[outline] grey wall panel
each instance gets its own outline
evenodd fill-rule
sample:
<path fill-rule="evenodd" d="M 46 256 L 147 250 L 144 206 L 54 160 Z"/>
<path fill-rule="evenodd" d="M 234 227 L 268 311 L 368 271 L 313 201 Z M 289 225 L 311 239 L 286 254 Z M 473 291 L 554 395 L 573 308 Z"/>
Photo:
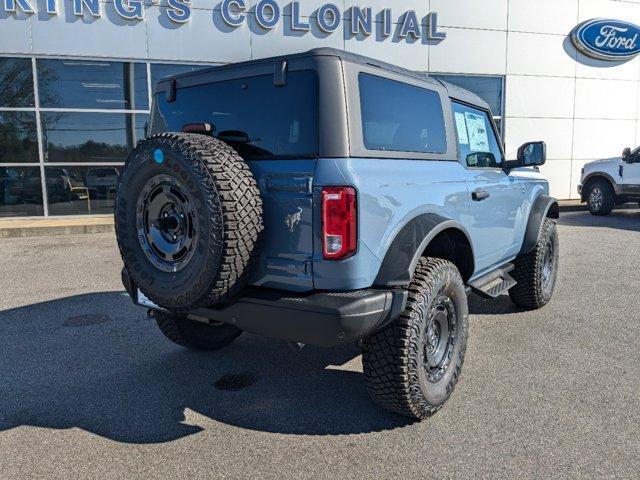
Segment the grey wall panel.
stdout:
<path fill-rule="evenodd" d="M 27 14 L 22 13 L 14 14 L 6 12 L 0 8 L 0 31 L 2 35 L 2 39 L 0 43 L 0 53 L 23 53 L 27 54 L 32 53 L 31 39 L 30 38 L 31 21 Z"/>
<path fill-rule="evenodd" d="M 32 20 L 33 51 L 37 54 L 48 55 L 74 55 L 142 59 L 146 58 L 146 31 L 144 22 L 138 21 L 125 20 L 116 13 L 112 3 L 101 4 L 102 18 L 94 18 L 87 14 L 83 17 L 76 17 L 67 2 L 58 15 L 48 15 L 44 10 L 37 13 Z"/>
<path fill-rule="evenodd" d="M 251 59 L 251 39 L 248 25 L 246 23 L 239 27 L 232 29 L 223 25 L 218 11 L 194 9 L 189 23 L 177 24 L 168 19 L 165 7 L 148 7 L 147 12 L 147 18 L 149 58 L 159 60 L 211 62 L 231 62 Z"/>
<path fill-rule="evenodd" d="M 382 27 L 380 23 L 375 22 L 373 28 L 373 32 L 371 36 L 356 35 L 352 35 L 347 29 L 344 34 L 345 40 L 345 50 L 362 55 L 368 56 L 413 70 L 423 71 L 427 71 L 429 67 L 429 54 L 430 42 L 425 39 L 416 39 L 410 38 L 402 39 L 397 36 L 397 32 L 399 28 L 399 24 L 394 24 L 392 28 L 393 35 L 386 37 L 382 35 Z"/>
<path fill-rule="evenodd" d="M 334 34 L 326 34 L 319 29 L 314 19 L 310 20 L 311 30 L 307 32 L 292 31 L 291 26 L 291 17 L 284 16 L 275 28 L 271 30 L 265 30 L 258 25 L 253 14 L 250 17 L 250 27 L 252 38 L 252 58 L 261 58 L 273 56 L 306 51 L 313 48 L 322 47 L 328 47 L 340 49 L 344 49 L 344 41 L 341 27 Z"/>

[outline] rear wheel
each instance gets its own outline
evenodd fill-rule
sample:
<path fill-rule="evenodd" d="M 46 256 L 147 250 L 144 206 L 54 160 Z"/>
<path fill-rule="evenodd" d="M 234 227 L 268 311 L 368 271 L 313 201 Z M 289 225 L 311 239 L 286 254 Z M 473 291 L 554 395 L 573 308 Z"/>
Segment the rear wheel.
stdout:
<path fill-rule="evenodd" d="M 363 340 L 363 367 L 369 393 L 376 403 L 387 409 L 406 416 L 422 419 L 430 416 L 439 410 L 451 395 L 460 375 L 467 344 L 468 330 L 468 307 L 464 283 L 457 269 L 451 262 L 434 258 L 421 258 L 409 288 L 409 295 L 405 311 L 388 326 Z"/>
<path fill-rule="evenodd" d="M 201 351 L 214 351 L 224 347 L 233 342 L 236 338 L 242 334 L 243 331 L 231 325 L 225 324 L 213 326 L 190 320 L 185 317 L 164 312 L 157 312 L 153 315 L 160 330 L 166 338 L 179 345 L 189 349 Z"/>
<path fill-rule="evenodd" d="M 595 180 L 589 185 L 587 193 L 587 202 L 590 213 L 597 216 L 605 216 L 611 213 L 615 205 L 615 194 L 609 182 L 605 180 Z"/>

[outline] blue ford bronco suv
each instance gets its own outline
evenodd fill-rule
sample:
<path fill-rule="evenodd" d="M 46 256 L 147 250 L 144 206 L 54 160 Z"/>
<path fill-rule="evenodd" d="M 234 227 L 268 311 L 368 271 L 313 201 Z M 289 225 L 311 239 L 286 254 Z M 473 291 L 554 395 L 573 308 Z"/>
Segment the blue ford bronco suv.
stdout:
<path fill-rule="evenodd" d="M 530 142 L 519 148 L 517 160 L 507 160 L 488 105 L 474 94 L 438 80 L 367 58 L 327 48 L 309 52 L 218 67 L 165 79 L 155 86 L 150 137 L 140 143 L 127 160 L 117 195 L 115 216 L 118 243 L 124 263 L 123 283 L 135 303 L 146 307 L 164 335 L 183 347 L 213 351 L 229 344 L 245 331 L 291 342 L 326 347 L 356 341 L 362 348 L 364 377 L 373 400 L 389 410 L 422 420 L 437 411 L 451 395 L 462 368 L 468 334 L 467 295 L 472 291 L 489 299 L 507 292 L 517 306 L 537 310 L 550 300 L 556 283 L 559 247 L 555 223 L 559 209 L 537 167 L 545 162 L 546 148 L 544 142 Z"/>

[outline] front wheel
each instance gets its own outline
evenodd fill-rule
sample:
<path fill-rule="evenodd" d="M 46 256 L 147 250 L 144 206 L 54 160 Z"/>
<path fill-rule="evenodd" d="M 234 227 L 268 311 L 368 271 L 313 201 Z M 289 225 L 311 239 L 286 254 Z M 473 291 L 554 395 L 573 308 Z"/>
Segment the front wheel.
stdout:
<path fill-rule="evenodd" d="M 596 180 L 589 186 L 587 194 L 587 202 L 590 213 L 596 216 L 605 216 L 610 214 L 615 205 L 615 194 L 610 184 L 604 180 Z"/>
<path fill-rule="evenodd" d="M 515 305 L 528 309 L 538 309 L 549 303 L 555 288 L 559 263 L 559 242 L 556 225 L 553 220 L 546 218 L 543 223 L 539 239 L 533 251 L 516 259 L 515 268 L 510 274 L 518 282 L 509 292 L 510 298 Z"/>
<path fill-rule="evenodd" d="M 434 258 L 421 258 L 409 288 L 409 294 L 405 311 L 386 327 L 363 340 L 363 368 L 369 393 L 375 402 L 384 408 L 403 415 L 418 419 L 429 417 L 439 410 L 451 395 L 460 375 L 467 344 L 468 330 L 468 306 L 464 283 L 457 269 L 451 262 Z"/>

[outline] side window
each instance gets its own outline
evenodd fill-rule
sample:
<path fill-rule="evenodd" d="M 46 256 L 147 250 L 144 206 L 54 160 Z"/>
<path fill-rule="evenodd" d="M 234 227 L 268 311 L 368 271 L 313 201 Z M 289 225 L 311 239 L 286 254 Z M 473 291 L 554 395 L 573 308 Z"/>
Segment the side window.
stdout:
<path fill-rule="evenodd" d="M 445 130 L 441 99 L 437 92 L 424 88 L 368 74 L 360 74 L 359 80 L 364 148 L 368 150 L 443 154 L 447 150 Z"/>
<path fill-rule="evenodd" d="M 503 161 L 502 154 L 500 147 L 487 112 L 468 106 L 453 102 L 453 109 L 458 141 L 460 160 L 469 167 L 476 168 L 498 168 Z"/>

